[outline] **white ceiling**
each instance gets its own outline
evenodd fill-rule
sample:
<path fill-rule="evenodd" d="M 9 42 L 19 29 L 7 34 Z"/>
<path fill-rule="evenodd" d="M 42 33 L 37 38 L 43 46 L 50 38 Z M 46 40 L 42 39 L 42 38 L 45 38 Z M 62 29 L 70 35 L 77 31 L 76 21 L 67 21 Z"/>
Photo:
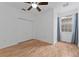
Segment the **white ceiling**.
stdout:
<path fill-rule="evenodd" d="M 42 8 L 42 11 L 40 12 L 36 9 L 32 8 L 29 12 L 27 9 L 26 13 L 29 13 L 33 15 L 34 16 L 41 15 L 39 14 L 44 13 L 51 8 L 53 8 L 59 5 L 61 3 L 59 2 L 49 2 L 48 5 L 39 6 L 41 10 Z M 27 4 L 26 2 L 26 4 L 23 2 L 5 2 L 5 4 L 9 5 L 20 10 L 23 8 L 29 9 L 27 8 L 30 7 L 31 4 Z"/>

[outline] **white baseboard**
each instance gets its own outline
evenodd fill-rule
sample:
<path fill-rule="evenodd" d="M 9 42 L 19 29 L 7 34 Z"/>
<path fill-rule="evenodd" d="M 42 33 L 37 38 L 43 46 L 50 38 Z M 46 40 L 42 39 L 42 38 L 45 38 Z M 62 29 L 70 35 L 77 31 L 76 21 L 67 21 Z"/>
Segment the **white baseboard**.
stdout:
<path fill-rule="evenodd" d="M 38 40 L 39 40 L 50 43 L 50 44 L 54 44 L 52 43 L 54 42 L 48 41 L 44 39 L 32 38 Z"/>
<path fill-rule="evenodd" d="M 21 42 L 26 41 L 32 39 L 40 40 L 46 42 L 53 44 L 53 42 L 45 40 L 46 39 L 40 39 L 34 38 L 30 38 L 26 40 L 22 40 L 15 42 L 10 43 L 12 42 L 8 43 L 10 44 L 5 44 L 4 46 L 0 46 L 0 49 L 6 48 L 17 44 Z"/>
<path fill-rule="evenodd" d="M 19 42 L 15 42 L 17 43 L 7 44 L 3 46 L 0 46 L 0 49 L 6 48 L 17 44 Z"/>
<path fill-rule="evenodd" d="M 7 42 L 7 44 L 1 45 L 0 48 L 1 49 L 9 47 L 17 44 L 24 41 L 30 40 L 31 38 L 28 39 L 26 40 L 27 39 L 18 41 L 15 42 L 11 41 L 12 42 Z"/>

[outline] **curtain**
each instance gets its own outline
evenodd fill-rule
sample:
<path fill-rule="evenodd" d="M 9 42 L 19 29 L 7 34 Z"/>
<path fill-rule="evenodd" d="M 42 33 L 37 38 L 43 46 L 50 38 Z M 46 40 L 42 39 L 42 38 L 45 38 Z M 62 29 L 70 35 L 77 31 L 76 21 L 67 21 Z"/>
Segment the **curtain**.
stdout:
<path fill-rule="evenodd" d="M 72 43 L 76 44 L 77 46 L 78 44 L 78 13 L 76 13 L 75 16 L 74 24 L 74 28 L 72 29 L 74 29 L 72 37 Z"/>
<path fill-rule="evenodd" d="M 59 17 L 57 17 L 57 41 L 60 41 L 60 24 Z"/>

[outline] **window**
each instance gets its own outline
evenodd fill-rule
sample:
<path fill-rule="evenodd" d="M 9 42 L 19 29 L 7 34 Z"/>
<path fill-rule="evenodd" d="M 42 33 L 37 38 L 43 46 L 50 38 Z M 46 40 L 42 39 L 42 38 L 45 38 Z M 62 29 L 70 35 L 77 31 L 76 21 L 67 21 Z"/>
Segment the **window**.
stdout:
<path fill-rule="evenodd" d="M 70 16 L 65 16 L 67 17 L 62 17 L 61 20 L 61 31 L 64 32 L 71 32 L 72 30 L 72 17 Z"/>

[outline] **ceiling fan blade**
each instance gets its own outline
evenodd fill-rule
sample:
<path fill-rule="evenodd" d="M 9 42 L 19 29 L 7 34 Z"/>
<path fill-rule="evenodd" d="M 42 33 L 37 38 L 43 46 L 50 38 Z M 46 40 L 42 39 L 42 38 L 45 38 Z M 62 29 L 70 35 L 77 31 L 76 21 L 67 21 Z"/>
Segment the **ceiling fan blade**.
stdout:
<path fill-rule="evenodd" d="M 31 5 L 27 10 L 29 10 L 33 7 Z"/>
<path fill-rule="evenodd" d="M 21 10 L 25 11 L 27 10 L 23 8 Z"/>
<path fill-rule="evenodd" d="M 40 13 L 41 9 L 38 7 L 37 8 L 37 9 Z"/>
<path fill-rule="evenodd" d="M 31 2 L 23 2 L 26 3 L 31 4 Z"/>
<path fill-rule="evenodd" d="M 37 5 L 48 5 L 48 2 L 41 2 Z"/>

